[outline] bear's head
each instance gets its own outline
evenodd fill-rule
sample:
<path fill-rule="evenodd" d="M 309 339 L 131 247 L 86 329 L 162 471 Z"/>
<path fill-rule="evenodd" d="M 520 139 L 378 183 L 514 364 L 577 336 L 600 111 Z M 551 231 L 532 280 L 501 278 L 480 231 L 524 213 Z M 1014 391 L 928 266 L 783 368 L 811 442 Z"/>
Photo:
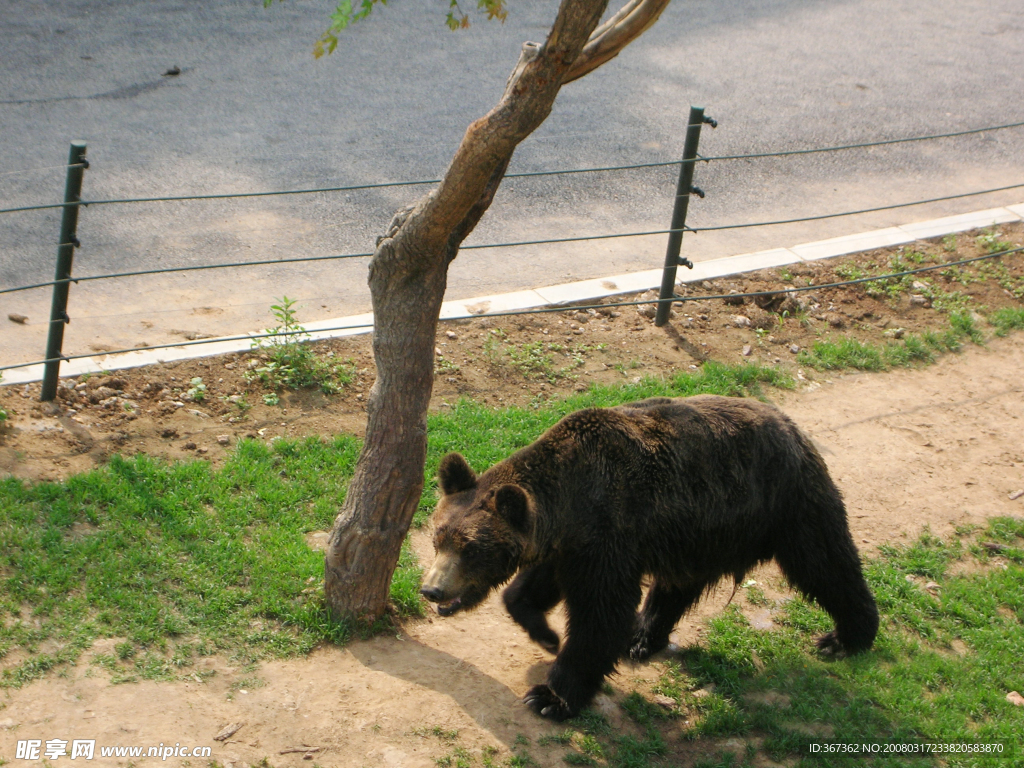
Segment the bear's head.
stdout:
<path fill-rule="evenodd" d="M 486 481 L 479 480 L 464 458 L 456 452 L 442 458 L 438 474 L 442 496 L 434 513 L 435 532 L 434 536 L 435 560 L 422 582 L 421 595 L 437 604 L 439 615 L 448 616 L 460 610 L 473 608 L 485 599 L 490 590 L 509 580 L 515 573 L 531 532 L 533 515 L 528 494 L 522 487 L 513 483 L 503 483 L 484 477 Z"/>

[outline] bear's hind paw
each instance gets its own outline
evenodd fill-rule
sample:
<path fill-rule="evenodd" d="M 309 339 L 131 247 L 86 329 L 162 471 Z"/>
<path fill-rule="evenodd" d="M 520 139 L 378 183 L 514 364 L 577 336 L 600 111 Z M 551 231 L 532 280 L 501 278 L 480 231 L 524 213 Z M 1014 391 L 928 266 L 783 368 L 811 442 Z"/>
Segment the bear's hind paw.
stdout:
<path fill-rule="evenodd" d="M 816 642 L 817 648 L 822 655 L 837 658 L 845 656 L 845 649 L 836 632 L 833 631 L 819 637 Z"/>
<path fill-rule="evenodd" d="M 532 687 L 524 697 L 524 703 L 540 716 L 557 721 L 563 721 L 573 716 L 568 704 L 545 684 L 541 684 Z"/>

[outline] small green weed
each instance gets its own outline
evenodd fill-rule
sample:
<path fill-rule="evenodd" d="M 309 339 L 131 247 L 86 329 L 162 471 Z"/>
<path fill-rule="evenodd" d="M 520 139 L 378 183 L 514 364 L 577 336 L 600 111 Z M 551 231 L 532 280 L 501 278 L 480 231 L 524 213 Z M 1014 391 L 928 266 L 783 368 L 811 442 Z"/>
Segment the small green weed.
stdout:
<path fill-rule="evenodd" d="M 507 341 L 508 335 L 501 329 L 492 329 L 484 344 L 484 354 L 491 364 L 500 367 L 511 367 L 527 378 L 546 380 L 550 382 L 573 377 L 572 371 L 585 363 L 585 354 L 594 351 L 603 350 L 606 345 L 565 345 L 553 342 L 535 341 L 519 345 Z M 556 364 L 555 357 L 564 357 L 569 359 L 569 363 L 559 368 Z"/>
<path fill-rule="evenodd" d="M 203 402 L 206 396 L 207 388 L 201 377 L 193 377 L 190 381 L 190 387 L 185 394 L 185 399 L 199 403 Z"/>
<path fill-rule="evenodd" d="M 440 356 L 436 356 L 434 369 L 435 375 L 452 374 L 458 374 L 461 370 L 460 366 L 448 359 Z"/>
<path fill-rule="evenodd" d="M 1013 243 L 1003 239 L 1000 232 L 997 228 L 992 227 L 976 238 L 976 243 L 979 248 L 986 253 L 990 254 L 999 253 L 1013 248 Z"/>
<path fill-rule="evenodd" d="M 296 318 L 295 301 L 283 296 L 270 310 L 279 324 L 265 332 L 277 335 L 268 338 L 254 341 L 252 346 L 270 358 L 267 363 L 245 373 L 248 380 L 257 380 L 275 391 L 284 388 L 296 389 L 318 387 L 326 394 L 335 394 L 355 379 L 355 370 L 351 362 L 339 363 L 319 356 L 307 342 L 310 336 Z"/>
<path fill-rule="evenodd" d="M 994 280 L 1003 289 L 1019 300 L 1024 300 L 1024 277 L 1014 277 L 1010 272 L 1007 266 L 1001 260 L 1001 256 L 996 259 L 980 262 L 978 269 L 979 274 L 988 279 Z"/>

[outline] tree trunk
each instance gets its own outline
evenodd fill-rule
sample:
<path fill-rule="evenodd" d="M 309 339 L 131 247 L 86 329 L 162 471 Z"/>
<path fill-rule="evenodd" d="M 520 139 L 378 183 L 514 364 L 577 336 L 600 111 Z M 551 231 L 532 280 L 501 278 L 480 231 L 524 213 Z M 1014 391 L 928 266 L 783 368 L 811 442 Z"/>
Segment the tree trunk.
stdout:
<path fill-rule="evenodd" d="M 374 316 L 373 348 L 378 375 L 368 399 L 368 421 L 364 446 L 342 508 L 332 528 L 325 560 L 325 588 L 327 603 L 334 619 L 374 620 L 387 610 L 390 582 L 422 491 L 426 448 L 426 413 L 432 389 L 435 335 L 450 262 L 491 203 L 517 145 L 547 118 L 559 89 L 576 62 L 575 78 L 611 58 L 655 20 L 669 0 L 631 0 L 625 9 L 594 33 L 608 0 L 564 0 L 544 46 L 528 42 L 496 108 L 470 125 L 440 185 L 411 208 L 398 213 L 379 242 L 370 266 L 370 285 Z M 577 61 L 586 44 L 583 66 Z"/>

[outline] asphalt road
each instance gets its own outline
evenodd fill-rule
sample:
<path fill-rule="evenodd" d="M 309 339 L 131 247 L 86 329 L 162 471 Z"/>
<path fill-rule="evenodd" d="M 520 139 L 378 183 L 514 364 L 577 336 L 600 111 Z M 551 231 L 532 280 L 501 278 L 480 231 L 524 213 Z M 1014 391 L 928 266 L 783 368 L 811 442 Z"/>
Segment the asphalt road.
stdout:
<path fill-rule="evenodd" d="M 83 196 L 93 199 L 273 190 L 434 178 L 443 172 L 466 126 L 497 101 L 523 40 L 542 40 L 556 9 L 554 1 L 511 0 L 505 25 L 475 17 L 472 28 L 452 34 L 443 24 L 447 3 L 394 1 L 345 34 L 335 54 L 316 62 L 310 52 L 331 11 L 329 0 L 289 0 L 265 10 L 259 0 L 5 0 L 0 8 L 0 208 L 60 202 L 69 140 L 85 139 L 90 149 Z M 959 130 L 1024 120 L 1024 8 L 1018 0 L 675 0 L 657 24 L 614 61 L 563 91 L 549 120 L 517 151 L 513 172 L 669 160 L 680 156 L 688 104 L 702 104 L 721 125 L 704 131 L 701 153 L 719 155 L 832 145 Z M 82 275 L 154 267 L 370 251 L 395 210 L 423 192 L 423 186 L 229 201 L 96 206 L 81 214 L 75 272 Z M 691 204 L 691 225 L 757 221 L 854 209 L 1024 182 L 1024 128 L 972 137 L 794 158 L 720 162 L 697 166 L 697 182 L 708 196 Z M 334 317 L 369 309 L 365 258 L 344 261 L 73 285 L 66 353 L 180 339 L 185 332 L 223 333 L 267 326 L 271 298 L 285 294 L 301 300 L 300 320 Z M 666 169 L 509 180 L 469 243 L 666 228 L 669 222 L 676 170 Z M 664 236 L 555 246 L 466 251 L 450 272 L 449 297 L 463 297 L 657 267 L 664 257 Z M 683 250 L 694 260 L 793 243 L 1024 200 L 1021 190 L 847 219 L 687 236 Z M 52 279 L 59 215 L 52 211 L 0 215 L 0 288 Z M 47 291 L 0 295 L 0 362 L 39 359 L 49 303 Z M 25 327 L 6 321 L 9 311 L 29 316 Z"/>

